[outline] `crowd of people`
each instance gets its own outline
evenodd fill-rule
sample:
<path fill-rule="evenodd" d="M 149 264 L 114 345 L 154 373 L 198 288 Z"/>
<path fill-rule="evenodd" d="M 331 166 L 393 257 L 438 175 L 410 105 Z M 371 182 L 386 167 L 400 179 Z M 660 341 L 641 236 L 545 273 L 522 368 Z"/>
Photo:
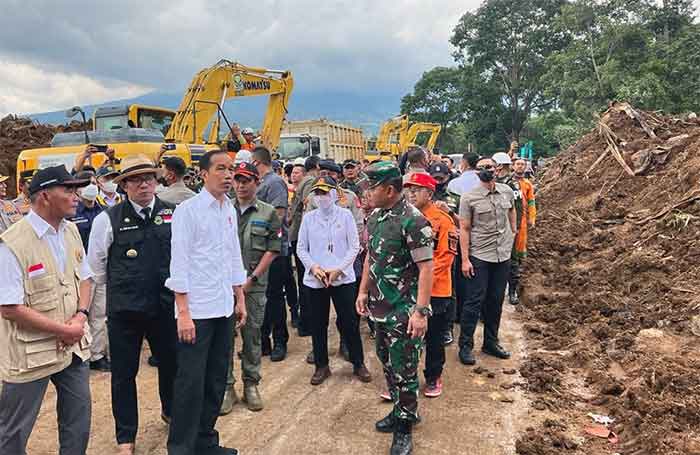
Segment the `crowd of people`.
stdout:
<path fill-rule="evenodd" d="M 262 359 L 285 362 L 290 336 L 311 337 L 312 349 L 305 360 L 314 366 L 309 382 L 314 387 L 330 378 L 328 336 L 331 302 L 335 311 L 340 343 L 338 351 L 352 366 L 352 376 L 365 383 L 374 380 L 366 365 L 360 325 L 366 319 L 384 372 L 381 397 L 393 403 L 392 411 L 375 425 L 377 432 L 392 433 L 391 455 L 412 454 L 412 427 L 419 422 L 418 393 L 433 399 L 443 395 L 442 373 L 446 362 L 445 347 L 454 341 L 454 325 L 459 325 L 459 362 L 475 365 L 474 335 L 480 319 L 484 327 L 482 353 L 502 359 L 511 357 L 499 340 L 499 326 L 507 288 L 511 305 L 519 302 L 520 261 L 526 254 L 528 229 L 535 225 L 536 209 L 533 184 L 527 178 L 530 163 L 509 153 L 497 153 L 489 158 L 466 152 L 457 168 L 451 158 L 432 154 L 421 147 L 411 147 L 399 162 L 347 160 L 341 163 L 313 156 L 288 163 L 275 162 L 270 151 L 246 137 L 235 155 L 226 150 L 210 150 L 200 160 L 195 174 L 180 157 L 160 155 L 156 163 L 141 154 L 118 160 L 110 148 L 105 163 L 95 170 L 88 164 L 98 149 L 88 145 L 71 171 L 60 165 L 21 174 L 17 200 L 5 201 L 7 177 L 0 176 L 0 316 L 0 454 L 24 455 L 49 381 L 57 388 L 60 454 L 85 454 L 89 440 L 91 412 L 89 370 L 109 372 L 116 441 L 120 455 L 134 454 L 139 423 L 137 378 L 144 338 L 153 354 L 147 363 L 157 368 L 162 421 L 169 425 L 168 454 L 237 454 L 236 449 L 221 447 L 215 426 L 218 416 L 228 414 L 239 401 L 235 386 L 238 373 L 243 384 L 241 401 L 253 413 L 265 407 L 259 389 Z M 424 387 L 420 388 L 418 368 L 425 350 Z M 235 372 L 236 358 L 240 358 L 240 373 Z"/>

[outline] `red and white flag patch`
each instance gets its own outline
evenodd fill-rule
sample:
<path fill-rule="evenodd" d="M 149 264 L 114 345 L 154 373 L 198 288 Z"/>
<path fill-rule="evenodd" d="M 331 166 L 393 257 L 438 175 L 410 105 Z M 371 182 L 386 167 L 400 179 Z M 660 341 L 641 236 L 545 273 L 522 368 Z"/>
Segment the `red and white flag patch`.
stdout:
<path fill-rule="evenodd" d="M 172 215 L 162 215 L 162 219 L 164 223 L 171 223 L 172 219 Z"/>
<path fill-rule="evenodd" d="M 30 265 L 28 268 L 28 274 L 29 278 L 34 278 L 42 275 L 46 273 L 46 271 L 43 264 L 39 262 L 39 264 Z"/>

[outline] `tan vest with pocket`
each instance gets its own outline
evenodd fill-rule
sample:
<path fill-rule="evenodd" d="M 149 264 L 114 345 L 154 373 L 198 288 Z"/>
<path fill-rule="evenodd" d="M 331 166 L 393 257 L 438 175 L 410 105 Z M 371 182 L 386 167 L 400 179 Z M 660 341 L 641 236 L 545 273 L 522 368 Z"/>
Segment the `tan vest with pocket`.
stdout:
<path fill-rule="evenodd" d="M 76 226 L 69 222 L 64 233 L 64 244 L 66 261 L 64 273 L 60 273 L 48 243 L 38 237 L 31 225 L 25 218 L 0 235 L 0 241 L 4 242 L 17 259 L 22 271 L 24 287 L 24 305 L 55 321 L 62 323 L 72 318 L 77 313 L 79 298 L 79 269 L 84 253 L 83 246 Z M 24 383 L 44 378 L 61 371 L 71 365 L 73 353 L 86 361 L 90 356 L 90 331 L 86 322 L 85 326 L 85 335 L 81 341 L 75 345 L 64 349 L 59 348 L 57 338 L 54 334 L 21 327 L 14 322 L 0 318 L 0 378 L 9 383 Z M 39 264 L 43 265 L 44 273 L 30 278 L 29 269 Z"/>

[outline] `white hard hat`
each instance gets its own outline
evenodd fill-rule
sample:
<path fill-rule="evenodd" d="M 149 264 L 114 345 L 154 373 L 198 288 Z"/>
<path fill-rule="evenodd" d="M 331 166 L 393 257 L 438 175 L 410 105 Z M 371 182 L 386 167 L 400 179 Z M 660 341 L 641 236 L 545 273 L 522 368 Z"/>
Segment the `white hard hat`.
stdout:
<path fill-rule="evenodd" d="M 253 128 L 247 127 L 241 131 L 241 134 L 245 135 L 248 134 L 255 134 Z"/>
<path fill-rule="evenodd" d="M 252 160 L 252 155 L 250 151 L 246 150 L 241 150 L 236 153 L 235 162 L 236 163 L 247 162 L 251 162 Z"/>
<path fill-rule="evenodd" d="M 298 157 L 293 161 L 293 165 L 296 166 L 305 166 L 306 159 L 302 157 Z"/>
<path fill-rule="evenodd" d="M 506 153 L 502 152 L 498 152 L 493 155 L 492 158 L 498 165 L 508 165 L 512 164 L 512 162 L 510 156 Z"/>

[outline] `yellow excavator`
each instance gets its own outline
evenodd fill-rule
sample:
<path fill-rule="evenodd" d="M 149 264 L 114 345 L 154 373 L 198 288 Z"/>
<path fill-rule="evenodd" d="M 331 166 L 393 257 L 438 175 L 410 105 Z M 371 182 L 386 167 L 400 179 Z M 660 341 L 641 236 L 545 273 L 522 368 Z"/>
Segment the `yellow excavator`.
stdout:
<path fill-rule="evenodd" d="M 406 152 L 410 146 L 417 145 L 417 140 L 420 135 L 431 133 L 424 146 L 430 151 L 434 149 L 441 131 L 441 125 L 435 123 L 417 122 L 410 125 L 408 116 L 404 114 L 393 118 L 383 123 L 377 137 L 376 148 L 379 152 L 381 159 L 392 159 L 397 158 L 402 154 Z M 377 159 L 376 155 L 372 158 Z"/>
<path fill-rule="evenodd" d="M 134 104 L 126 106 L 97 109 L 93 117 L 94 130 L 90 131 L 55 134 L 50 147 L 24 150 L 19 154 L 17 162 L 17 177 L 24 170 L 33 170 L 63 163 L 70 171 L 78 153 L 82 152 L 87 144 L 113 147 L 118 160 L 130 155 L 141 153 L 155 159 L 159 156 L 161 145 L 166 142 L 174 144 L 174 149 L 167 151 L 165 156 L 180 156 L 188 166 L 196 163 L 207 150 L 219 147 L 219 132 L 222 117 L 228 126 L 230 135 L 231 127 L 223 111 L 225 100 L 234 97 L 269 95 L 268 105 L 261 133 L 261 142 L 272 151 L 277 147 L 293 85 L 293 79 L 290 71 L 279 71 L 250 67 L 226 60 L 221 60 L 216 64 L 197 73 L 185 93 L 177 111 L 156 107 Z M 107 158 L 102 152 L 90 157 L 90 164 L 97 168 Z M 71 117 L 84 112 L 78 106 L 67 111 L 66 116 Z"/>
<path fill-rule="evenodd" d="M 404 141 L 399 145 L 403 153 L 411 146 L 418 145 L 417 139 L 419 135 L 430 134 L 424 146 L 428 151 L 432 151 L 435 147 L 442 128 L 441 124 L 432 123 L 419 122 L 412 124 L 408 131 L 404 136 Z"/>

